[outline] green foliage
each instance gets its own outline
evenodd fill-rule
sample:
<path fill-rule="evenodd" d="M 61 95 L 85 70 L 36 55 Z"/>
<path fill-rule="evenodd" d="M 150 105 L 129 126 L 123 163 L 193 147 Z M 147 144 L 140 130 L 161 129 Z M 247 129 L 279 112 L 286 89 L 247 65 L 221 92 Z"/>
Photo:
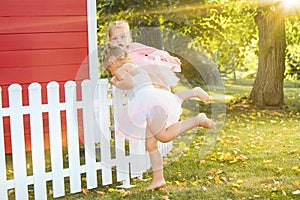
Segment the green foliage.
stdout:
<path fill-rule="evenodd" d="M 201 51 L 205 53 L 210 59 L 216 63 L 220 71 L 230 77 L 253 78 L 257 69 L 258 61 L 257 55 L 258 49 L 258 31 L 254 20 L 258 10 L 256 2 L 228 0 L 203 0 L 199 1 L 191 0 L 184 1 L 182 0 L 144 1 L 132 0 L 134 1 L 124 0 L 97 0 L 98 8 L 98 26 L 99 46 L 103 45 L 107 37 L 106 28 L 109 22 L 119 19 L 128 20 L 132 30 L 139 27 L 157 27 L 161 29 L 171 30 L 184 35 L 192 39 L 189 47 L 199 50 L 200 45 Z M 287 51 L 298 60 L 300 39 L 297 34 L 299 31 L 299 18 L 294 16 L 289 16 L 286 21 L 287 33 Z M 286 74 L 288 75 L 291 69 L 287 68 Z M 291 64 L 287 62 L 287 67 Z M 177 39 L 173 38 L 174 42 Z"/>
<path fill-rule="evenodd" d="M 300 16 L 292 16 L 286 19 L 286 31 L 287 43 L 286 64 L 286 69 L 285 74 L 287 79 L 293 79 L 297 80 L 297 78 L 300 78 L 296 72 L 300 73 L 300 39 L 299 35 L 300 29 Z"/>

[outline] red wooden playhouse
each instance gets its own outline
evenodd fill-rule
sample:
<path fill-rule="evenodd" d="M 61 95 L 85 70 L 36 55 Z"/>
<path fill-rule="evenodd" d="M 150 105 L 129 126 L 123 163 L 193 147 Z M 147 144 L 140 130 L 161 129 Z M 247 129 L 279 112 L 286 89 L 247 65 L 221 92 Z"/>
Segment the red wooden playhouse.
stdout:
<path fill-rule="evenodd" d="M 98 61 L 96 9 L 96 0 L 0 0 L 0 7 L 0 176 L 0 199 L 7 200 L 12 198 L 19 199 L 30 199 L 32 195 L 36 199 L 47 199 L 50 195 L 55 198 L 64 196 L 66 192 L 75 193 L 82 191 L 83 181 L 86 189 L 92 189 L 97 187 L 99 183 L 106 185 L 112 184 L 115 180 L 120 183 L 119 187 L 128 188 L 133 186 L 130 184 L 131 178 L 142 177 L 142 173 L 150 168 L 150 161 L 146 152 L 144 140 L 126 140 L 122 134 L 117 134 L 114 130 L 114 117 L 118 115 L 120 109 L 127 101 L 126 95 L 120 90 L 110 86 L 107 79 L 98 79 Z M 158 144 L 162 155 L 166 155 L 172 148 L 172 142 Z M 68 189 L 65 182 L 69 182 Z"/>
<path fill-rule="evenodd" d="M 62 101 L 64 100 L 63 91 L 64 82 L 71 80 L 98 79 L 97 45 L 96 16 L 96 2 L 87 0 L 5 0 L 0 2 L 0 85 L 2 89 L 2 107 L 8 107 L 8 94 L 7 90 L 9 86 L 14 83 L 21 84 L 23 92 L 23 105 L 28 105 L 28 95 L 27 88 L 30 83 L 37 82 L 42 85 L 42 102 L 47 101 L 46 94 L 46 86 L 49 82 L 54 81 L 59 82 Z M 10 122 L 9 117 L 4 117 L 5 153 L 11 153 Z M 25 124 L 24 128 L 26 144 L 26 150 L 30 150 L 30 135 L 29 120 L 28 116 L 24 115 Z M 44 128 L 47 133 L 47 124 L 45 119 Z M 45 141 L 47 146 L 47 136 L 45 134 Z"/>

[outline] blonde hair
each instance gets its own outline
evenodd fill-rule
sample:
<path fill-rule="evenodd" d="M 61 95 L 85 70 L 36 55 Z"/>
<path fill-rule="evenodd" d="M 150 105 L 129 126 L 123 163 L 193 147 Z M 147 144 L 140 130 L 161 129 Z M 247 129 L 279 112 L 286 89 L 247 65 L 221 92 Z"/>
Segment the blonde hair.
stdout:
<path fill-rule="evenodd" d="M 108 27 L 108 32 L 109 38 L 111 34 L 111 30 L 115 28 L 123 28 L 126 34 L 127 32 L 129 41 L 130 42 L 132 41 L 130 29 L 128 22 L 123 20 L 118 20 L 116 21 L 115 21 L 109 24 Z"/>
<path fill-rule="evenodd" d="M 112 28 L 124 28 L 126 32 L 127 31 L 130 31 L 129 25 L 127 21 L 119 20 L 120 21 L 115 21 L 109 24 L 108 28 L 109 32 Z"/>
<path fill-rule="evenodd" d="M 111 59 L 115 60 L 116 59 L 121 59 L 125 61 L 129 61 L 129 55 L 128 51 L 124 48 L 120 46 L 116 46 L 111 44 L 112 43 L 108 43 L 106 46 L 104 53 L 103 62 L 105 70 L 109 65 L 109 60 Z"/>

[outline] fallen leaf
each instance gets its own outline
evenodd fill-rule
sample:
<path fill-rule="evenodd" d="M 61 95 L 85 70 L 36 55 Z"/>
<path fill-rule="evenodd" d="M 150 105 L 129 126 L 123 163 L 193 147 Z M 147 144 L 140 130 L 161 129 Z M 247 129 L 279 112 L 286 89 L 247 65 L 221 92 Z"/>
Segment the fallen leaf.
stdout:
<path fill-rule="evenodd" d="M 295 191 L 291 193 L 297 195 L 300 194 L 300 190 L 295 190 L 297 191 Z"/>
<path fill-rule="evenodd" d="M 198 181 L 194 181 L 190 184 L 192 184 L 192 186 L 197 186 L 198 185 Z"/>
<path fill-rule="evenodd" d="M 120 189 L 116 191 L 122 195 L 126 192 L 124 189 Z"/>
<path fill-rule="evenodd" d="M 240 115 L 244 118 L 247 118 L 247 115 L 243 114 Z"/>
<path fill-rule="evenodd" d="M 113 188 L 109 188 L 108 191 L 109 192 L 117 192 L 118 190 Z"/>
<path fill-rule="evenodd" d="M 240 187 L 240 185 L 236 183 L 232 183 L 232 186 L 235 187 Z"/>
<path fill-rule="evenodd" d="M 225 172 L 222 170 L 218 170 L 214 173 L 217 174 L 221 174 Z"/>
<path fill-rule="evenodd" d="M 99 195 L 105 195 L 105 192 L 101 191 L 97 191 L 95 192 Z"/>
<path fill-rule="evenodd" d="M 8 195 L 11 195 L 15 193 L 15 191 L 16 190 L 12 189 L 10 191 L 9 189 Z"/>
<path fill-rule="evenodd" d="M 86 188 L 82 188 L 82 193 L 86 195 L 88 194 L 89 190 Z"/>
<path fill-rule="evenodd" d="M 271 160 L 263 160 L 263 163 L 271 163 L 273 161 Z"/>
<path fill-rule="evenodd" d="M 287 195 L 285 191 L 283 190 L 282 189 L 282 193 L 285 197 Z"/>
<path fill-rule="evenodd" d="M 208 170 L 208 174 L 213 174 L 217 172 L 217 170 L 213 168 L 209 171 Z"/>
<path fill-rule="evenodd" d="M 226 177 L 221 177 L 220 179 L 225 182 L 229 182 L 228 181 Z"/>
<path fill-rule="evenodd" d="M 206 181 L 206 185 L 208 186 L 212 184 L 211 183 L 210 181 Z"/>
<path fill-rule="evenodd" d="M 131 191 L 125 191 L 122 196 L 123 197 L 125 197 L 131 195 Z"/>
<path fill-rule="evenodd" d="M 296 187 L 300 186 L 299 185 L 299 181 L 294 181 L 292 184 Z"/>
<path fill-rule="evenodd" d="M 226 153 L 225 155 L 224 153 L 224 160 L 229 160 L 229 161 L 233 160 L 233 158 L 231 154 L 230 153 Z"/>
<path fill-rule="evenodd" d="M 237 153 L 240 152 L 240 150 L 236 148 L 235 148 L 232 150 L 235 155 L 239 154 Z"/>
<path fill-rule="evenodd" d="M 165 189 L 163 189 L 162 192 L 166 194 L 169 194 L 169 191 Z"/>
<path fill-rule="evenodd" d="M 217 176 L 213 179 L 215 179 L 215 183 L 218 184 L 222 183 L 221 182 L 220 178 L 218 177 L 220 176 Z"/>
<path fill-rule="evenodd" d="M 235 163 L 239 161 L 236 159 L 231 160 L 229 163 L 232 163 L 230 164 Z"/>
<path fill-rule="evenodd" d="M 300 172 L 300 168 L 297 166 L 293 167 L 292 166 L 292 170 L 297 171 L 295 172 Z"/>
<path fill-rule="evenodd" d="M 238 189 L 237 188 L 233 188 L 233 193 L 236 194 L 238 193 Z"/>
<path fill-rule="evenodd" d="M 7 175 L 13 174 L 13 170 L 9 169 L 7 169 L 6 172 Z"/>
<path fill-rule="evenodd" d="M 162 199 L 165 200 L 169 200 L 169 197 L 167 196 L 162 196 Z"/>
<path fill-rule="evenodd" d="M 172 185 L 172 182 L 170 181 L 166 181 L 167 186 L 168 185 Z"/>
<path fill-rule="evenodd" d="M 180 142 L 178 146 L 180 147 L 178 148 L 182 148 L 186 147 L 186 144 L 184 142 Z"/>
<path fill-rule="evenodd" d="M 239 160 L 244 161 L 249 159 L 245 156 L 241 155 L 237 155 L 236 158 L 236 160 Z"/>
<path fill-rule="evenodd" d="M 181 177 L 182 176 L 181 172 L 177 172 L 178 176 Z"/>
<path fill-rule="evenodd" d="M 282 172 L 283 168 L 279 167 L 277 167 L 276 173 L 278 173 Z"/>

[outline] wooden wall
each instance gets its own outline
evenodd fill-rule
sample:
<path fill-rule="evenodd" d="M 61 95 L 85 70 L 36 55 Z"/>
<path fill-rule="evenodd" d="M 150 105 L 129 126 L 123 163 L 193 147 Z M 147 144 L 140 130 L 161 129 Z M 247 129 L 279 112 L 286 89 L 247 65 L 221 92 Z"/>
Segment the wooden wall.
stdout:
<path fill-rule="evenodd" d="M 27 89 L 28 85 L 33 82 L 39 82 L 42 86 L 43 103 L 46 103 L 46 84 L 51 81 L 56 81 L 60 83 L 61 91 L 61 101 L 64 101 L 63 88 L 63 84 L 69 80 L 80 80 L 89 78 L 88 64 L 81 64 L 86 59 L 88 52 L 87 13 L 87 0 L 0 0 L 0 86 L 2 87 L 3 107 L 8 107 L 8 96 L 7 89 L 10 84 L 17 83 L 21 84 L 23 89 L 23 105 L 28 105 Z M 9 119 L 5 119 L 5 130 L 6 142 L 9 138 Z M 24 133 L 29 135 L 29 127 Z"/>

